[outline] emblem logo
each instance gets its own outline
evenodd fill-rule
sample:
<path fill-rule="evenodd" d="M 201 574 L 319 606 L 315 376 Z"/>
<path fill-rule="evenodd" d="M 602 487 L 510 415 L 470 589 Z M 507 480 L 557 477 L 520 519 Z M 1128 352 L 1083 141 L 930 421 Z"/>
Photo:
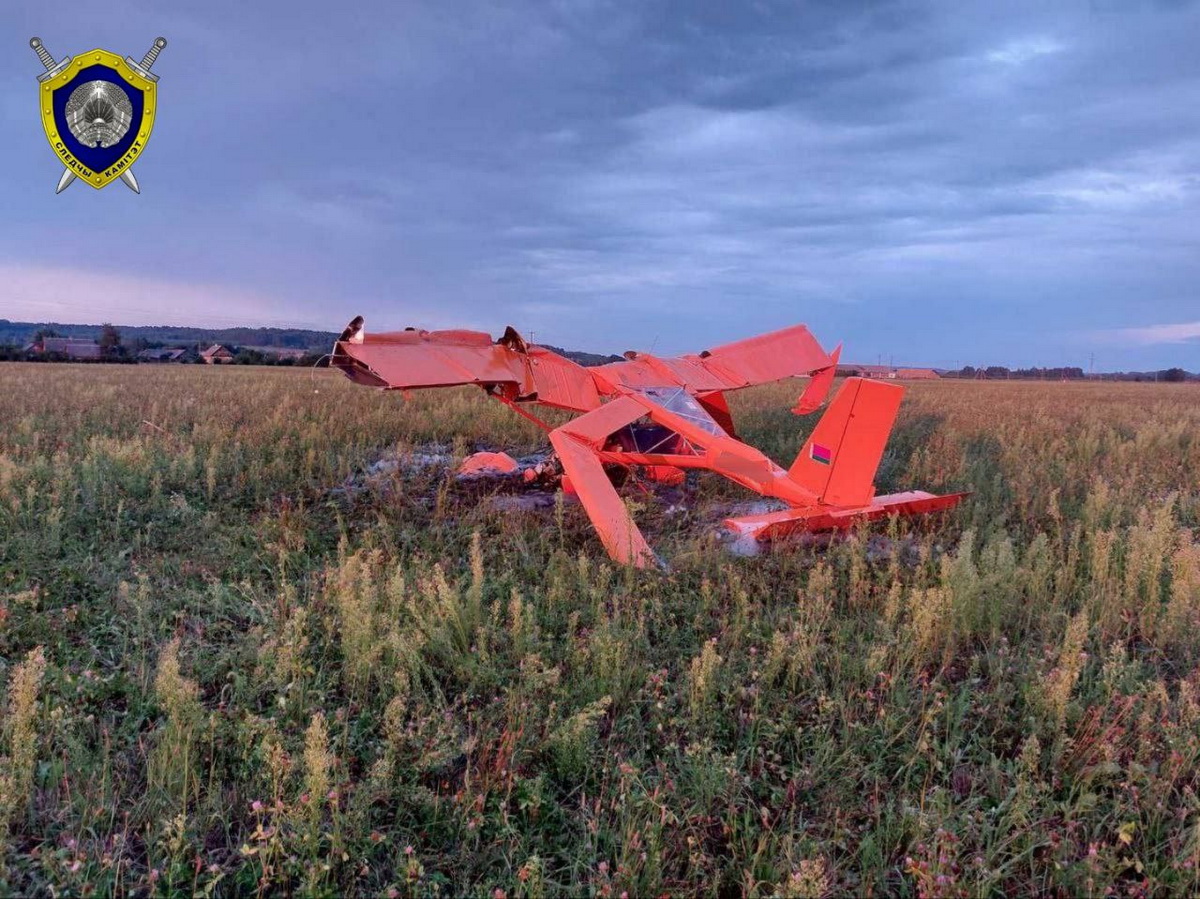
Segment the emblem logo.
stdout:
<path fill-rule="evenodd" d="M 49 143 L 65 168 L 55 192 L 60 193 L 77 178 L 99 190 L 118 178 L 137 194 L 141 192 L 131 167 L 144 150 L 154 123 L 157 104 L 156 90 L 159 77 L 150 70 L 167 41 L 159 36 L 140 62 L 98 49 L 57 62 L 36 36 L 29 43 L 47 70 L 38 76 L 40 115 Z"/>

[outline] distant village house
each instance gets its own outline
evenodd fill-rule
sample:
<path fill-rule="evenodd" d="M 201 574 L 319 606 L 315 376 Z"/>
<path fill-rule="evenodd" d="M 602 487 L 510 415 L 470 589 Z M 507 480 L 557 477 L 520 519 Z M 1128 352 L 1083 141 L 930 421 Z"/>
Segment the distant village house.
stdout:
<path fill-rule="evenodd" d="M 215 344 L 200 352 L 200 359 L 206 364 L 225 364 L 234 362 L 234 357 L 229 349 L 219 344 Z"/>
<path fill-rule="evenodd" d="M 873 379 L 900 380 L 935 380 L 941 377 L 934 369 L 922 368 L 896 368 L 892 366 L 860 364 L 850 364 L 839 365 L 837 371 L 838 375 L 850 377 L 859 377 Z"/>
<path fill-rule="evenodd" d="M 28 351 L 40 355 L 47 356 L 51 355 L 64 357 L 73 361 L 96 361 L 102 359 L 102 347 L 96 342 L 88 339 L 61 337 L 44 337 L 27 347 Z"/>

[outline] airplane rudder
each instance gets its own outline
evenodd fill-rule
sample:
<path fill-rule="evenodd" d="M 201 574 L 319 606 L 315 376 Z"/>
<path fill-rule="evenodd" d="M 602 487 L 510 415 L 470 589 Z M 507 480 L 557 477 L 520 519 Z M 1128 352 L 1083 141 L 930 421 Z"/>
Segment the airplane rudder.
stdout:
<path fill-rule="evenodd" d="M 897 414 L 904 390 L 901 386 L 868 379 L 852 378 L 845 382 L 792 466 L 788 476 L 814 493 L 825 503 L 845 506 L 869 503 L 874 494 L 874 478 Z"/>

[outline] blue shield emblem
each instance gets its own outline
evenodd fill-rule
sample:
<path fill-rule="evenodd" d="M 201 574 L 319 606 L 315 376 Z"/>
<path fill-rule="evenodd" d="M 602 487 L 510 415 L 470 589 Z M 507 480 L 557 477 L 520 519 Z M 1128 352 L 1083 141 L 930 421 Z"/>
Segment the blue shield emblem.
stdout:
<path fill-rule="evenodd" d="M 96 50 L 55 63 L 36 38 L 31 42 L 48 69 L 40 79 L 39 96 L 41 116 L 48 141 L 65 168 L 59 191 L 77 177 L 98 190 L 120 177 L 134 190 L 139 189 L 130 169 L 145 148 L 153 127 L 157 104 L 156 77 L 148 69 L 166 42 L 160 38 L 141 64 L 102 50 Z"/>

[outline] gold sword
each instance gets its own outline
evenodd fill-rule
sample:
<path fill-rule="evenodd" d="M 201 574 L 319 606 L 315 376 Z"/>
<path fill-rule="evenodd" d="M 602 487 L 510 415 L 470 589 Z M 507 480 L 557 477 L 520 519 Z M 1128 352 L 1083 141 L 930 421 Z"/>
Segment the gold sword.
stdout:
<path fill-rule="evenodd" d="M 127 56 L 124 61 L 136 72 L 148 81 L 155 82 L 159 81 L 159 75 L 153 74 L 150 70 L 161 51 L 168 43 L 164 37 L 158 36 L 139 64 L 131 57 Z M 134 193 L 140 194 L 140 188 L 131 168 L 127 168 L 118 176 Z"/>

